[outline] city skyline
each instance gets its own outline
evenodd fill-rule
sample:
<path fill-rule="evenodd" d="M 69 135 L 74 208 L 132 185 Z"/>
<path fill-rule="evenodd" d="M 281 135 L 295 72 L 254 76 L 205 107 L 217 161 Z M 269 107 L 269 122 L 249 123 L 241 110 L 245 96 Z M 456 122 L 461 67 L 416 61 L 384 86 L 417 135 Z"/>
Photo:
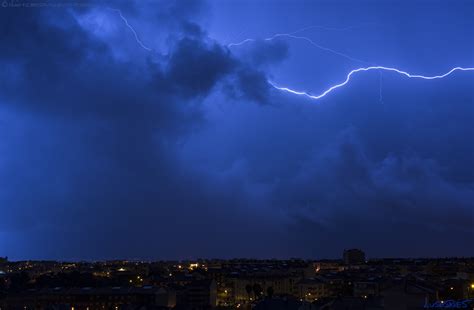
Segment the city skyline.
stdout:
<path fill-rule="evenodd" d="M 389 259 L 367 260 L 364 252 L 358 249 L 345 250 L 341 260 L 256 260 L 248 259 L 157 262 L 134 262 L 117 260 L 106 262 L 56 262 L 52 261 L 38 262 L 13 262 L 0 258 L 0 307 L 8 309 L 47 309 L 54 308 L 78 310 L 97 309 L 113 309 L 206 310 L 215 309 L 224 310 L 247 309 L 296 310 L 300 309 L 317 310 L 352 310 L 385 309 L 389 310 L 416 309 L 457 308 L 471 309 L 474 304 L 473 258 L 425 259 Z"/>

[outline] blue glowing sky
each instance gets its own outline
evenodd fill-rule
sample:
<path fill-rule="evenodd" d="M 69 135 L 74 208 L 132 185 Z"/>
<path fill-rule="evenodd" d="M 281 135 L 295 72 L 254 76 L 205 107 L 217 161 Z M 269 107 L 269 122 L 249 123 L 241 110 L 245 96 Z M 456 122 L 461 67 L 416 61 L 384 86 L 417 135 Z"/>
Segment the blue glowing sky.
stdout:
<path fill-rule="evenodd" d="M 338 258 L 344 248 L 357 247 L 364 249 L 369 257 L 474 255 L 474 71 L 458 71 L 437 80 L 412 79 L 394 72 L 375 70 L 355 74 L 349 83 L 317 101 L 276 89 L 272 84 L 316 95 L 343 81 L 351 70 L 371 66 L 383 66 L 425 76 L 441 75 L 456 67 L 474 68 L 474 3 L 470 1 L 341 1 L 161 0 L 149 1 L 85 2 L 84 6 L 71 5 L 34 8 L 8 4 L 0 9 L 0 203 L 2 218 L 0 225 L 0 254 L 16 259 L 106 259 L 111 258 L 184 259 L 202 257 L 273 257 Z M 273 35 L 286 34 L 308 27 L 293 37 Z"/>

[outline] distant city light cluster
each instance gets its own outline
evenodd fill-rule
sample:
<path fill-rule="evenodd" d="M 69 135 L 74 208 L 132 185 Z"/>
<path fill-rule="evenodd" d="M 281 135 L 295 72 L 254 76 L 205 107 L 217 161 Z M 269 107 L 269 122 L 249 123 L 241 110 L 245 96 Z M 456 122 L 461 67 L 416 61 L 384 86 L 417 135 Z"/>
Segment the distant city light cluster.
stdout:
<path fill-rule="evenodd" d="M 279 306 L 292 303 L 295 309 L 347 309 L 355 304 L 374 309 L 439 308 L 448 305 L 470 309 L 474 303 L 474 285 L 472 281 L 474 258 L 417 259 L 403 258 L 389 258 L 367 259 L 365 252 L 359 249 L 346 249 L 340 259 L 305 260 L 296 258 L 287 260 L 267 259 L 200 259 L 196 261 L 163 261 L 149 262 L 127 261 L 79 262 L 74 264 L 49 261 L 13 262 L 0 258 L 0 270 L 9 270 L 0 277 L 0 309 L 43 309 L 53 304 L 62 309 L 80 310 L 95 309 L 124 309 L 131 306 L 139 306 L 144 309 L 228 309 L 286 309 Z M 398 298 L 385 298 L 394 295 Z"/>

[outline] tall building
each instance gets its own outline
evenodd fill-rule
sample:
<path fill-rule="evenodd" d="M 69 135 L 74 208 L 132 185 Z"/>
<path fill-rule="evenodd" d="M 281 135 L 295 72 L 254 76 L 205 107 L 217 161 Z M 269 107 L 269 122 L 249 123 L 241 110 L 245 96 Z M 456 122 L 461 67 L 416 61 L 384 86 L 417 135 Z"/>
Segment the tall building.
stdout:
<path fill-rule="evenodd" d="M 0 274 L 5 271 L 6 268 L 8 263 L 8 257 L 0 257 Z"/>
<path fill-rule="evenodd" d="M 204 279 L 202 280 L 194 280 L 187 284 L 182 291 L 178 292 L 176 299 L 176 305 L 175 309 L 194 310 L 205 310 L 214 308 L 217 304 L 216 297 L 217 299 L 217 291 L 216 282 L 213 280 Z"/>
<path fill-rule="evenodd" d="M 365 263 L 365 254 L 362 250 L 358 249 L 348 249 L 343 251 L 343 260 L 346 265 L 354 265 L 361 264 Z"/>

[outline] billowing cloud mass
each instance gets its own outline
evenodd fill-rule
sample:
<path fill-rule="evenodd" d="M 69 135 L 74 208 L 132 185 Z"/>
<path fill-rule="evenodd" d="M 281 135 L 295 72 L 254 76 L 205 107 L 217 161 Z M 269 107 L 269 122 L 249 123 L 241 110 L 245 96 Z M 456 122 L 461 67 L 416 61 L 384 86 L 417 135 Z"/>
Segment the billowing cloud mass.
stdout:
<path fill-rule="evenodd" d="M 105 258 L 278 257 L 336 257 L 344 247 L 362 247 L 372 256 L 474 255 L 470 241 L 474 236 L 474 144 L 472 76 L 466 75 L 428 85 L 418 82 L 401 81 L 395 76 L 384 76 L 384 103 L 379 102 L 378 86 L 360 81 L 319 105 L 272 89 L 267 80 L 282 75 L 293 51 L 285 41 L 259 41 L 235 50 L 213 38 L 205 27 L 212 9 L 208 2 L 195 1 L 161 1 L 154 4 L 126 3 L 117 6 L 134 27 L 138 37 L 151 51 L 142 48 L 132 32 L 114 10 L 95 2 L 83 7 L 4 8 L 0 10 L 0 202 L 2 217 L 0 225 L 0 254 L 19 258 L 101 259 Z"/>

